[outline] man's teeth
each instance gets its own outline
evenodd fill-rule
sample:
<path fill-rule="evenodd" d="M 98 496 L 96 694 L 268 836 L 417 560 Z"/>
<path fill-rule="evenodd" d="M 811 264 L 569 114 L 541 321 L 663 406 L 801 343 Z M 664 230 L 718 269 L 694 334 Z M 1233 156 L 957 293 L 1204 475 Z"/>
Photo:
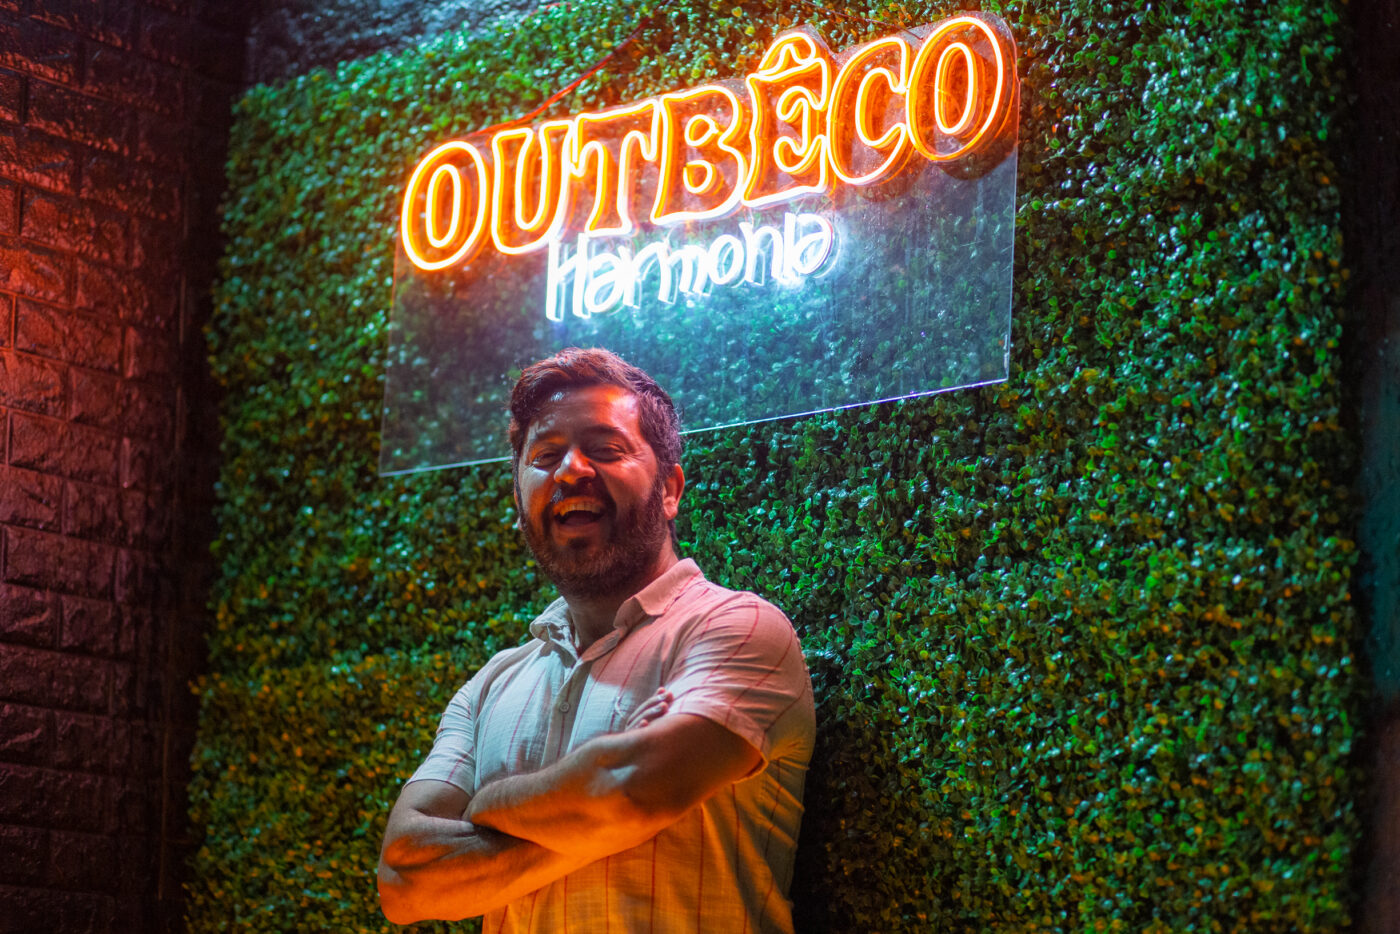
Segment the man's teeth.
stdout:
<path fill-rule="evenodd" d="M 559 520 L 565 522 L 571 522 L 586 521 L 602 515 L 604 511 L 601 504 L 584 502 L 571 502 L 555 507 L 554 514 Z"/>

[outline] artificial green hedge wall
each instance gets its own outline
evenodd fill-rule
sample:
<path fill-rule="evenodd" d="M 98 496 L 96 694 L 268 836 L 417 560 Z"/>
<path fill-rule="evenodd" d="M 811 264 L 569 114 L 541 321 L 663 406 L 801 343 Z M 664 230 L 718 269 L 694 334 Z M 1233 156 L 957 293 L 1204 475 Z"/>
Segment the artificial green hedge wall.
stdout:
<path fill-rule="evenodd" d="M 1023 87 L 1011 381 L 998 386 L 694 436 L 686 456 L 685 547 L 717 581 L 764 592 L 789 612 L 801 633 L 816 683 L 820 729 L 794 895 L 805 932 L 1328 931 L 1348 927 L 1358 778 L 1350 757 L 1359 691 L 1349 579 L 1353 563 L 1338 341 L 1344 309 L 1336 170 L 1328 154 L 1340 131 L 1339 2 L 1030 1 L 981 5 L 1008 21 L 1018 41 Z M 397 194 L 414 160 L 434 142 L 524 113 L 641 27 L 608 67 L 555 107 L 562 114 L 743 72 L 783 25 L 811 23 L 837 48 L 952 12 L 954 3 L 856 2 L 836 14 L 804 2 L 570 2 L 502 23 L 481 37 L 453 36 L 247 93 L 236 109 L 224 219 L 228 245 L 210 338 L 212 368 L 226 392 L 210 675 L 202 680 L 192 819 L 204 835 L 188 890 L 191 931 L 383 930 L 372 883 L 378 840 L 397 788 L 429 746 L 437 715 L 454 689 L 493 651 L 515 643 L 550 594 L 514 531 L 507 473 L 500 465 L 381 480 L 375 473 Z"/>

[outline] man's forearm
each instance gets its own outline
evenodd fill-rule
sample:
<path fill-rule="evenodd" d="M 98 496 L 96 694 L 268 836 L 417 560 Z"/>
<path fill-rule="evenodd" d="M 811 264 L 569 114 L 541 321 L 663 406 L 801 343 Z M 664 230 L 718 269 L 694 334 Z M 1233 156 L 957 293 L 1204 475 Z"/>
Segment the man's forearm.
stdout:
<path fill-rule="evenodd" d="M 587 864 L 589 860 L 552 851 L 534 843 L 470 823 L 420 814 L 414 817 L 407 831 L 386 847 L 379 864 L 378 884 L 383 912 L 393 923 L 404 924 L 427 919 L 455 920 L 478 916 L 531 892 Z"/>
<path fill-rule="evenodd" d="M 467 818 L 480 826 L 491 828 L 591 862 L 640 843 L 674 821 L 685 810 L 668 807 L 664 801 L 639 798 L 630 780 L 638 768 L 634 734 L 611 734 L 590 741 L 540 772 L 501 779 L 482 788 L 472 800 Z"/>

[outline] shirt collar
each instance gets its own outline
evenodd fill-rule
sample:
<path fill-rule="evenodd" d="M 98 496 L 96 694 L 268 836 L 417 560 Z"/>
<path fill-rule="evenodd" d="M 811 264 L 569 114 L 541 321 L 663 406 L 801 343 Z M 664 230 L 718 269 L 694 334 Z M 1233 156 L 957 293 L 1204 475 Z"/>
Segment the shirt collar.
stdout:
<path fill-rule="evenodd" d="M 553 641 L 572 646 L 572 624 L 567 612 L 567 605 L 563 597 L 558 597 L 530 624 L 529 630 L 532 636 L 546 642 Z"/>
<path fill-rule="evenodd" d="M 645 618 L 659 616 L 666 612 L 686 588 L 697 579 L 703 579 L 703 574 L 693 559 L 679 560 L 620 607 L 615 624 L 615 628 L 629 628 Z"/>
<path fill-rule="evenodd" d="M 625 631 L 648 618 L 662 615 L 691 583 L 698 579 L 703 581 L 703 574 L 693 559 L 684 559 L 677 562 L 666 571 L 621 605 L 615 618 L 614 628 Z M 532 636 L 546 642 L 553 641 L 572 647 L 572 623 L 565 600 L 561 597 L 552 602 L 531 624 L 529 630 Z"/>

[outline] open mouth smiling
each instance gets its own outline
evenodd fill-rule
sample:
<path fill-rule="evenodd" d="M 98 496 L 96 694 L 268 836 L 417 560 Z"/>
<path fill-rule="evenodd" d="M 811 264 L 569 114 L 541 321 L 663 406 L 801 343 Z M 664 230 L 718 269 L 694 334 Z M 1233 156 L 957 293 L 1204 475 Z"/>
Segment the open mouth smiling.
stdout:
<path fill-rule="evenodd" d="M 551 514 L 557 524 L 566 527 L 575 527 L 589 524 L 601 519 L 606 512 L 605 504 L 596 499 L 583 497 L 568 497 L 552 507 Z"/>

